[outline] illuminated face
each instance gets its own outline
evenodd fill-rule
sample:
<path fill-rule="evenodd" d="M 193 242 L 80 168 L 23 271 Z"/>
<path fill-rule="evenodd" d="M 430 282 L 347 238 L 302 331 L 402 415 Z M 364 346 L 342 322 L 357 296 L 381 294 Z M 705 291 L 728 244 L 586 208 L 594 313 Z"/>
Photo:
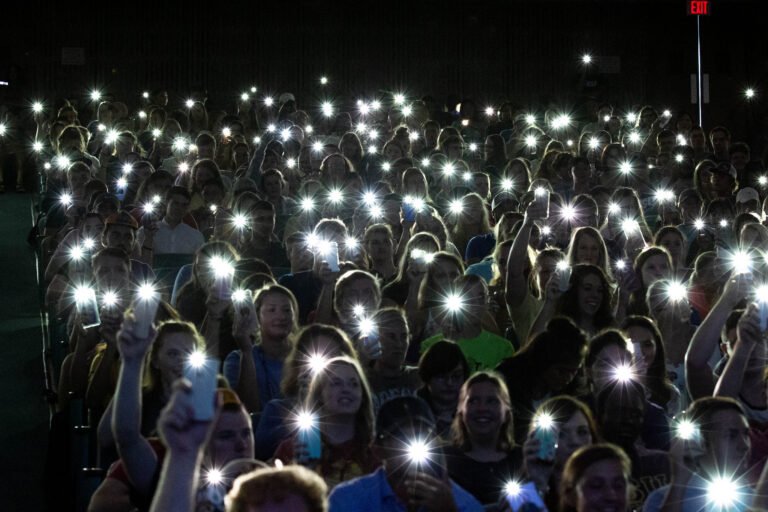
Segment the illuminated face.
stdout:
<path fill-rule="evenodd" d="M 131 254 L 135 241 L 135 231 L 132 227 L 123 225 L 117 225 L 113 224 L 108 226 L 102 242 L 106 247 L 123 249 L 126 253 Z"/>
<path fill-rule="evenodd" d="M 576 246 L 575 257 L 576 255 L 576 263 L 585 263 L 597 266 L 600 262 L 601 248 L 598 242 L 592 236 L 586 235 L 582 235 L 579 240 Z"/>
<path fill-rule="evenodd" d="M 594 443 L 587 419 L 582 412 L 577 411 L 566 421 L 560 424 L 557 449 L 555 457 L 555 466 L 563 468 L 568 458 L 579 448 Z"/>
<path fill-rule="evenodd" d="M 195 348 L 195 339 L 190 335 L 183 333 L 174 333 L 165 335 L 162 339 L 161 346 L 156 355 L 156 359 L 152 362 L 152 366 L 159 371 L 162 377 L 163 383 L 169 386 L 177 379 L 183 377 L 185 363 L 189 354 L 193 352 Z"/>
<path fill-rule="evenodd" d="M 445 148 L 445 152 L 447 157 L 451 160 L 457 160 L 461 159 L 462 155 L 462 146 L 460 142 L 455 142 L 448 144 Z"/>
<path fill-rule="evenodd" d="M 627 510 L 629 498 L 629 488 L 628 477 L 624 472 L 620 462 L 612 459 L 605 459 L 594 463 L 587 468 L 582 477 L 576 485 L 577 512 L 587 512 L 603 510 L 610 510 L 623 511 Z"/>
<path fill-rule="evenodd" d="M 425 183 L 421 176 L 415 173 L 412 173 L 404 180 L 405 190 L 403 191 L 405 195 L 411 195 L 417 197 L 425 197 L 427 192 Z"/>
<path fill-rule="evenodd" d="M 654 255 L 647 259 L 641 269 L 641 274 L 642 284 L 647 288 L 653 283 L 661 279 L 669 278 L 671 275 L 671 271 L 668 260 L 664 255 Z"/>
<path fill-rule="evenodd" d="M 463 402 L 459 404 L 459 412 L 467 429 L 472 437 L 492 439 L 499 433 L 502 425 L 511 413 L 509 407 L 502 401 L 499 391 L 496 386 L 489 382 L 477 382 L 470 387 Z"/>
<path fill-rule="evenodd" d="M 589 371 L 594 388 L 594 394 L 596 394 L 610 384 L 615 381 L 615 370 L 621 366 L 626 365 L 631 365 L 631 357 L 627 350 L 623 350 L 615 344 L 611 344 L 602 349 L 598 354 Z"/>
<path fill-rule="evenodd" d="M 90 217 L 85 220 L 81 225 L 81 234 L 83 238 L 98 240 L 99 237 L 103 230 L 103 222 L 99 219 L 94 217 Z"/>
<path fill-rule="evenodd" d="M 166 220 L 170 223 L 177 223 L 181 222 L 185 215 L 188 213 L 190 202 L 187 198 L 179 194 L 177 195 L 172 195 L 166 205 Z"/>
<path fill-rule="evenodd" d="M 379 333 L 382 352 L 381 361 L 391 367 L 400 367 L 404 363 L 409 343 L 409 335 L 406 323 L 401 318 L 378 326 Z"/>
<path fill-rule="evenodd" d="M 596 274 L 589 274 L 584 277 L 579 284 L 577 291 L 577 298 L 579 305 L 580 313 L 587 317 L 593 317 L 599 309 L 604 299 L 605 293 L 601 280 Z"/>
<path fill-rule="evenodd" d="M 712 414 L 710 427 L 704 435 L 710 457 L 718 470 L 727 474 L 734 472 L 738 473 L 747 467 L 751 445 L 748 423 L 744 416 L 733 410 L 723 410 Z"/>
<path fill-rule="evenodd" d="M 125 264 L 120 258 L 107 257 L 103 257 L 96 260 L 93 271 L 97 288 L 102 291 L 113 290 L 121 290 L 127 287 L 129 283 L 130 271 L 130 266 Z"/>
<path fill-rule="evenodd" d="M 396 144 L 387 144 L 383 151 L 383 155 L 386 161 L 391 163 L 398 159 L 402 158 L 404 156 L 402 151 L 400 147 Z"/>
<path fill-rule="evenodd" d="M 648 367 L 654 360 L 656 356 L 656 343 L 652 332 L 644 327 L 636 326 L 631 326 L 626 332 L 627 336 L 629 337 L 635 348 L 634 357 L 636 361 L 641 362 L 640 366 Z"/>
<path fill-rule="evenodd" d="M 485 208 L 482 202 L 472 195 L 464 200 L 464 208 L 462 215 L 465 221 L 472 224 L 479 224 L 482 220 Z"/>
<path fill-rule="evenodd" d="M 486 198 L 489 196 L 490 190 L 490 181 L 488 177 L 484 175 L 480 176 L 473 176 L 472 189 L 474 192 L 478 193 L 481 197 Z"/>
<path fill-rule="evenodd" d="M 250 418 L 243 409 L 235 412 L 231 411 L 221 412 L 207 447 L 207 453 L 212 467 L 221 468 L 231 461 L 237 459 L 253 457 L 254 449 L 254 438 Z"/>
<path fill-rule="evenodd" d="M 77 195 L 81 195 L 87 182 L 89 181 L 90 177 L 90 172 L 86 170 L 75 170 L 68 173 L 68 181 L 70 189 Z"/>
<path fill-rule="evenodd" d="M 281 293 L 269 293 L 264 298 L 258 312 L 259 320 L 259 324 L 263 338 L 275 339 L 279 340 L 284 339 L 292 332 L 294 325 L 294 312 L 292 303 L 288 297 Z"/>
<path fill-rule="evenodd" d="M 344 160 L 340 157 L 331 157 L 326 162 L 326 176 L 328 180 L 333 183 L 342 183 L 346 176 L 346 168 Z"/>
<path fill-rule="evenodd" d="M 346 364 L 337 364 L 325 370 L 331 373 L 322 391 L 323 413 L 329 415 L 353 415 L 357 413 L 362 403 L 362 399 L 363 395 L 362 386 L 359 376 L 354 368 Z"/>
<path fill-rule="evenodd" d="M 664 235 L 659 241 L 659 245 L 667 249 L 671 256 L 675 266 L 679 266 L 681 262 L 683 251 L 683 242 L 681 237 L 671 232 Z"/>
<path fill-rule="evenodd" d="M 721 196 L 730 196 L 733 188 L 733 184 L 731 176 L 729 174 L 718 172 L 711 172 L 709 182 L 714 192 Z"/>
<path fill-rule="evenodd" d="M 273 211 L 265 209 L 260 210 L 253 210 L 250 215 L 251 226 L 255 234 L 265 237 L 270 236 L 274 229 L 275 221 L 275 215 Z"/>

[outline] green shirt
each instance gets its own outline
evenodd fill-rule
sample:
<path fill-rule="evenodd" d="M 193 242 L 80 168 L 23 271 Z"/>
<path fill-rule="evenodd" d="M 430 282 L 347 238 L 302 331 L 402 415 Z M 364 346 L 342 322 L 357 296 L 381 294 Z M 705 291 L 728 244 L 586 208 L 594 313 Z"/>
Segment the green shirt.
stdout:
<path fill-rule="evenodd" d="M 482 330 L 478 336 L 471 338 L 454 340 L 461 349 L 469 365 L 470 371 L 493 370 L 502 361 L 510 357 L 514 354 L 514 347 L 510 341 L 502 337 L 488 331 Z M 441 332 L 428 338 L 421 343 L 421 352 L 423 353 L 431 346 L 435 343 L 446 338 Z"/>

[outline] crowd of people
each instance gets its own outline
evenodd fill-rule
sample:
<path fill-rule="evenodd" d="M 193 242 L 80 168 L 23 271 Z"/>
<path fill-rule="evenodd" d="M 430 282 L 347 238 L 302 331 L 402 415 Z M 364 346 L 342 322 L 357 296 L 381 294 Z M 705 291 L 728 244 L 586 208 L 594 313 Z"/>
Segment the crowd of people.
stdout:
<path fill-rule="evenodd" d="M 629 511 L 760 510 L 768 508 L 768 411 L 765 334 L 768 329 L 768 180 L 763 159 L 721 125 L 704 131 L 688 113 L 645 105 L 623 112 L 608 103 L 588 102 L 589 118 L 555 110 L 531 112 L 511 103 L 485 108 L 468 99 L 450 106 L 401 94 L 304 105 L 291 93 L 271 96 L 246 90 L 229 111 L 210 109 L 205 90 L 174 106 L 165 90 L 146 91 L 140 105 L 130 106 L 98 90 L 83 107 L 65 100 L 31 105 L 33 124 L 9 113 L 1 127 L 7 152 L 26 158 L 25 136 L 41 177 L 35 239 L 42 262 L 41 282 L 50 331 L 63 350 L 55 365 L 49 473 L 62 503 L 81 490 L 71 419 L 88 419 L 91 463 L 103 473 L 84 503 L 91 512 L 224 510 L 367 511 Z"/>

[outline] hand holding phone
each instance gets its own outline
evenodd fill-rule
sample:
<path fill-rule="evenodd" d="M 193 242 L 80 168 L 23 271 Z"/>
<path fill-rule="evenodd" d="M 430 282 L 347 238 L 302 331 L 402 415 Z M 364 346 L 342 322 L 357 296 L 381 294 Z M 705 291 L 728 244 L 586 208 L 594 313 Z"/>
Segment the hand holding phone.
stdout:
<path fill-rule="evenodd" d="M 535 195 L 533 201 L 531 202 L 526 210 L 526 215 L 533 220 L 544 220 L 549 218 L 550 206 L 550 191 L 542 188 L 543 189 L 537 189 L 534 193 Z"/>
<path fill-rule="evenodd" d="M 326 256 L 326 260 L 332 273 L 339 272 L 339 259 L 338 242 L 331 242 Z"/>
<path fill-rule="evenodd" d="M 207 356 L 203 353 L 199 352 L 192 353 L 185 364 L 185 378 L 192 383 L 190 397 L 194 413 L 194 419 L 198 421 L 209 421 L 214 417 L 215 409 L 216 388 L 219 364 L 218 360 Z"/>

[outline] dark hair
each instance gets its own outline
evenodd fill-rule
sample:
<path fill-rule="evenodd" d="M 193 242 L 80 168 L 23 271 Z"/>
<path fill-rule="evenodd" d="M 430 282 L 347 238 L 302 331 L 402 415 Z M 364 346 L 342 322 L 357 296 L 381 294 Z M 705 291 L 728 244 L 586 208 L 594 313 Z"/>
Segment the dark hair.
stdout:
<path fill-rule="evenodd" d="M 607 329 L 599 333 L 590 339 L 585 358 L 585 366 L 589 369 L 595 362 L 599 353 L 608 346 L 615 345 L 630 355 L 630 350 L 628 347 L 628 341 L 621 332 L 615 329 Z"/>
<path fill-rule="evenodd" d="M 650 394 L 649 400 L 663 407 L 673 398 L 674 389 L 666 370 L 666 361 L 665 350 L 661 334 L 655 322 L 646 316 L 633 315 L 625 318 L 621 325 L 621 329 L 626 332 L 630 328 L 634 327 L 643 328 L 651 332 L 655 345 L 655 356 L 653 361 L 649 362 L 646 374 L 646 386 Z"/>
<path fill-rule="evenodd" d="M 579 307 L 578 288 L 586 277 L 593 275 L 598 277 L 603 288 L 603 297 L 599 308 L 595 314 L 593 322 L 597 329 L 602 329 L 613 326 L 615 322 L 611 304 L 611 287 L 605 272 L 600 268 L 596 266 L 588 264 L 578 264 L 573 266 L 568 289 L 563 294 L 558 302 L 557 312 L 574 320 L 577 324 L 581 314 Z"/>
<path fill-rule="evenodd" d="M 427 384 L 436 376 L 450 372 L 458 366 L 461 366 L 465 378 L 469 376 L 469 366 L 465 357 L 462 351 L 456 343 L 446 340 L 440 340 L 428 348 L 421 357 L 419 361 L 418 370 L 419 375 L 423 383 Z"/>
<path fill-rule="evenodd" d="M 574 324 L 573 320 L 563 317 L 556 317 L 548 322 L 546 329 L 533 337 L 512 359 L 523 362 L 522 366 L 526 374 L 524 381 L 529 377 L 534 378 L 541 375 L 546 369 L 558 364 L 564 364 L 576 366 L 582 366 L 587 346 L 587 338 L 584 332 Z"/>
<path fill-rule="evenodd" d="M 621 448 L 613 444 L 607 443 L 599 443 L 580 448 L 572 454 L 565 466 L 560 483 L 560 512 L 575 512 L 576 508 L 572 504 L 576 497 L 576 487 L 589 467 L 598 462 L 605 460 L 613 460 L 620 463 L 628 485 L 631 472 L 631 461 Z"/>
<path fill-rule="evenodd" d="M 183 187 L 177 186 L 171 186 L 166 192 L 165 197 L 166 201 L 170 201 L 171 197 L 175 195 L 179 195 L 183 197 L 188 200 L 191 200 L 191 196 L 188 190 Z"/>
<path fill-rule="evenodd" d="M 563 424 L 569 421 L 575 414 L 580 413 L 585 417 L 593 442 L 597 442 L 601 437 L 597 427 L 597 423 L 591 410 L 587 404 L 571 396 L 565 395 L 560 395 L 546 400 L 537 407 L 536 411 L 545 411 L 552 415 L 554 421 L 559 424 Z"/>
<path fill-rule="evenodd" d="M 691 419 L 699 424 L 701 432 L 705 434 L 713 428 L 713 416 L 717 413 L 723 411 L 733 411 L 744 417 L 747 417 L 743 407 L 737 400 L 727 397 L 703 397 L 694 401 L 687 410 L 687 414 Z"/>

